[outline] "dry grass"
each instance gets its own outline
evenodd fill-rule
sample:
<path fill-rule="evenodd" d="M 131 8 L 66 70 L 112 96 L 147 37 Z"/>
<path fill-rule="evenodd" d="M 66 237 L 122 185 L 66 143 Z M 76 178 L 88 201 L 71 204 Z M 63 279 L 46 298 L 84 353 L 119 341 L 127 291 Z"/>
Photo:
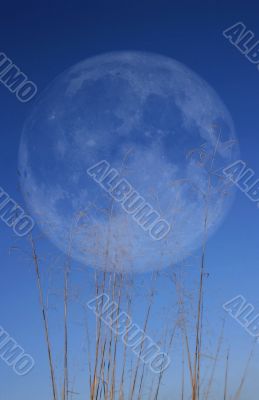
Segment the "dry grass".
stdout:
<path fill-rule="evenodd" d="M 87 374 L 86 379 L 89 383 L 89 391 L 83 398 L 91 400 L 154 400 L 165 399 L 163 392 L 163 381 L 169 385 L 175 373 L 181 370 L 180 382 L 176 382 L 172 387 L 172 399 L 181 400 L 209 400 L 213 398 L 213 386 L 218 364 L 223 356 L 222 351 L 224 340 L 224 331 L 223 326 L 219 336 L 214 355 L 211 359 L 209 376 L 204 380 L 205 371 L 203 365 L 203 348 L 202 343 L 206 340 L 203 328 L 203 311 L 204 303 L 203 290 L 204 266 L 202 263 L 199 274 L 199 284 L 197 289 L 196 296 L 188 296 L 184 287 L 181 267 L 178 271 L 171 269 L 171 277 L 177 296 L 176 315 L 171 317 L 168 313 L 159 321 L 164 329 L 159 329 L 161 349 L 167 351 L 170 355 L 172 362 L 168 369 L 156 375 L 150 371 L 148 365 L 141 361 L 126 344 L 130 332 L 126 333 L 124 344 L 116 329 L 112 330 L 103 322 L 102 318 L 95 317 L 95 328 L 93 333 L 93 325 L 89 320 L 94 319 L 91 310 L 86 310 L 86 323 L 85 327 L 87 350 Z M 56 378 L 57 374 L 54 365 L 54 350 L 51 344 L 48 317 L 48 311 L 44 301 L 44 295 L 41 280 L 41 269 L 34 240 L 31 237 L 31 244 L 45 337 L 48 358 L 52 392 L 52 400 L 69 400 L 74 399 L 69 368 L 69 351 L 72 345 L 69 341 L 70 328 L 69 321 L 69 280 L 71 272 L 70 256 L 64 266 L 63 303 L 63 350 L 62 385 L 58 387 Z M 109 295 L 111 300 L 117 303 L 118 307 L 114 312 L 113 318 L 115 321 L 121 311 L 125 311 L 134 319 L 134 310 L 140 298 L 136 294 L 136 283 L 132 277 L 121 274 L 95 271 L 95 296 L 105 293 Z M 149 334 L 149 322 L 152 327 L 152 310 L 156 304 L 156 295 L 158 283 L 160 278 L 159 273 L 153 273 L 150 279 L 150 287 L 143 300 L 145 310 L 141 326 L 145 334 Z M 229 352 L 226 356 L 225 377 L 222 387 L 222 400 L 239 400 L 252 355 L 251 351 L 236 393 L 229 395 Z M 190 318 L 188 311 L 190 305 L 186 304 L 190 297 L 192 304 L 196 304 L 196 313 Z M 181 336 L 181 351 L 182 355 L 179 363 L 179 349 L 173 346 L 174 340 L 178 340 Z M 140 346 L 140 355 L 144 351 L 142 342 Z M 104 304 L 99 304 L 101 310 Z"/>
<path fill-rule="evenodd" d="M 209 171 L 207 191 L 204 195 L 205 206 L 204 215 L 204 237 L 198 269 L 198 287 L 188 296 L 186 292 L 182 266 L 169 269 L 164 273 L 155 272 L 149 277 L 150 281 L 145 283 L 145 288 L 150 287 L 147 293 L 140 289 L 141 296 L 136 296 L 136 278 L 130 274 L 96 271 L 92 284 L 96 296 L 106 293 L 118 306 L 112 319 L 116 320 L 121 311 L 126 311 L 135 323 L 138 314 L 133 312 L 138 308 L 138 302 L 141 301 L 142 317 L 140 324 L 144 332 L 143 336 L 147 334 L 151 336 L 154 329 L 154 320 L 152 314 L 156 305 L 157 294 L 160 276 L 168 276 L 177 298 L 177 303 L 170 306 L 164 316 L 155 320 L 159 327 L 157 334 L 161 336 L 158 340 L 162 350 L 169 353 L 172 361 L 167 371 L 155 374 L 150 371 L 148 365 L 141 361 L 126 344 L 129 338 L 130 332 L 126 333 L 124 342 L 119 335 L 118 329 L 112 330 L 99 317 L 95 317 L 95 329 L 90 321 L 94 317 L 89 310 L 85 310 L 85 325 L 87 352 L 87 375 L 85 379 L 88 384 L 88 392 L 79 398 L 90 400 L 168 400 L 209 400 L 213 399 L 213 386 L 218 365 L 221 357 L 226 357 L 225 375 L 222 387 L 222 396 L 216 400 L 239 400 L 244 384 L 252 354 L 250 354 L 238 388 L 233 395 L 229 394 L 229 352 L 222 356 L 222 349 L 224 341 L 224 331 L 223 327 L 218 339 L 214 355 L 211 359 L 209 368 L 203 363 L 203 348 L 206 337 L 204 330 L 204 289 L 206 273 L 206 255 L 208 215 L 211 185 L 211 176 Z M 63 292 L 63 352 L 62 383 L 60 388 L 57 388 L 56 373 L 53 361 L 53 349 L 51 345 L 47 312 L 41 280 L 41 269 L 34 239 L 30 240 L 38 290 L 50 371 L 52 394 L 52 400 L 69 400 L 73 398 L 74 392 L 71 387 L 69 352 L 72 345 L 69 341 L 70 328 L 69 319 L 69 305 L 70 277 L 72 272 L 71 257 L 72 235 L 63 272 L 64 279 Z M 166 398 L 162 391 L 164 381 L 171 396 Z M 111 221 L 113 213 L 113 201 L 111 201 L 110 209 L 106 210 Z M 180 338 L 180 350 L 174 346 L 174 341 Z M 140 356 L 144 351 L 144 345 L 142 340 L 140 347 Z M 108 238 L 106 253 L 108 263 L 109 245 Z M 211 161 L 211 171 L 218 143 Z M 98 309 L 102 314 L 103 300 Z M 173 382 L 175 373 L 179 382 Z M 96 238 L 96 251 L 98 251 L 98 238 Z M 193 311 L 191 315 L 188 311 L 191 305 Z M 205 376 L 209 370 L 209 377 Z"/>

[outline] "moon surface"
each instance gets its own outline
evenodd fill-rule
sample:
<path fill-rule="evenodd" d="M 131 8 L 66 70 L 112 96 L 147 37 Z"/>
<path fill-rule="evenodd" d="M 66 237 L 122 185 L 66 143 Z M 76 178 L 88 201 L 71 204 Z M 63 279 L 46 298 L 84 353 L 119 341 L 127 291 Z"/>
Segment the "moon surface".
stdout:
<path fill-rule="evenodd" d="M 208 84 L 188 68 L 174 60 L 160 55 L 138 52 L 117 52 L 100 55 L 80 62 L 57 77 L 41 95 L 35 104 L 22 132 L 19 154 L 19 168 L 23 193 L 30 212 L 46 236 L 61 250 L 88 267 L 111 271 L 130 272 L 141 272 L 164 268 L 181 261 L 201 246 L 205 236 L 213 233 L 222 221 L 233 199 L 233 189 L 224 178 L 221 170 L 235 160 L 238 154 L 238 145 L 230 114 L 218 96 Z M 159 240 L 155 240 L 118 201 L 95 179 L 86 172 L 102 160 L 131 185 L 132 189 L 148 203 L 161 219 L 171 226 L 166 236 Z"/>

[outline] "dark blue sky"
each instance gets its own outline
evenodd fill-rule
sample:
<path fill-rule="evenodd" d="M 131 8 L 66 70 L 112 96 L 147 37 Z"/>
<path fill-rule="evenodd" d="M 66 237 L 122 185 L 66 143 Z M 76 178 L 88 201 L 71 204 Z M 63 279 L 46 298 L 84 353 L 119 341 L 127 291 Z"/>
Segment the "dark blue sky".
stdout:
<path fill-rule="evenodd" d="M 208 82 L 217 92 L 231 113 L 240 143 L 241 157 L 259 178 L 259 159 L 258 155 L 259 141 L 259 70 L 222 36 L 222 31 L 240 20 L 259 38 L 259 3 L 238 1 L 195 1 L 108 1 L 88 1 L 60 2 L 56 1 L 34 2 L 20 2 L 2 3 L 0 13 L 0 51 L 5 53 L 38 87 L 39 93 L 59 74 L 69 67 L 86 58 L 100 53 L 117 50 L 139 50 L 159 53 L 173 58 L 185 64 Z M 8 254 L 11 245 L 23 246 L 14 236 L 11 230 L 1 223 L 0 228 L 1 242 L 0 323 L 39 360 L 33 373 L 24 378 L 19 378 L 1 362 L 0 371 L 5 383 L 0 391 L 0 400 L 29 400 L 33 399 L 46 400 L 48 395 L 48 386 L 45 382 L 48 377 L 47 368 L 43 361 L 45 356 L 41 334 L 41 322 L 38 315 L 37 293 L 34 287 L 34 282 L 26 255 Z M 259 264 L 258 207 L 239 191 L 232 209 L 221 228 L 209 242 L 208 259 L 208 269 L 214 278 L 208 284 L 208 305 L 216 319 L 220 313 L 220 304 L 238 294 L 242 294 L 259 309 L 258 287 L 259 275 L 258 268 Z M 22 126 L 34 103 L 23 104 L 2 85 L 0 85 L 1 125 L 0 169 L 1 173 L 0 185 L 16 200 L 24 205 L 19 189 L 17 166 L 17 156 Z M 240 358 L 245 357 L 251 341 L 249 337 L 235 321 L 229 321 L 228 328 L 229 338 L 243 346 L 244 351 Z"/>

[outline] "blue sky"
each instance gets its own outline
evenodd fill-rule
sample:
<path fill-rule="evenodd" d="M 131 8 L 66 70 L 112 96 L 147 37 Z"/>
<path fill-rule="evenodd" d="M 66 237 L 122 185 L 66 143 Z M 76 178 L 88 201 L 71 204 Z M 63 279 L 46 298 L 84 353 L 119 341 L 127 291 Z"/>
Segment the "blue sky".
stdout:
<path fill-rule="evenodd" d="M 222 36 L 222 31 L 240 20 L 259 38 L 258 16 L 259 6 L 254 2 L 215 2 L 166 1 L 96 2 L 76 1 L 72 3 L 54 1 L 35 4 L 14 2 L 9 7 L 6 3 L 1 6 L 0 21 L 1 50 L 5 53 L 37 84 L 39 93 L 61 72 L 85 58 L 105 52 L 117 50 L 133 50 L 150 51 L 171 57 L 183 63 L 197 73 L 215 89 L 231 113 L 239 140 L 241 157 L 259 178 L 259 160 L 258 156 L 259 134 L 258 104 L 259 98 L 259 70 Z M 1 222 L 0 229 L 1 241 L 0 324 L 29 352 L 34 355 L 36 362 L 34 370 L 24 378 L 18 377 L 1 361 L 0 366 L 1 383 L 0 400 L 33 399 L 46 400 L 49 396 L 48 373 L 40 319 L 37 293 L 32 269 L 28 255 L 21 251 L 9 251 L 13 245 L 22 249 L 26 247 L 22 239 L 17 240 L 12 231 Z M 222 226 L 210 240 L 208 246 L 207 269 L 211 276 L 206 282 L 206 305 L 211 325 L 220 326 L 219 319 L 223 314 L 219 305 L 240 293 L 259 310 L 258 285 L 259 276 L 258 265 L 259 260 L 258 209 L 242 192 L 238 191 L 235 202 Z M 1 84 L 0 87 L 1 121 L 1 135 L 2 139 L 0 163 L 1 175 L 0 185 L 20 204 L 24 204 L 19 188 L 17 161 L 19 142 L 24 121 L 29 114 L 33 103 L 23 104 Z M 237 323 L 228 317 L 226 335 L 233 351 L 235 370 L 241 373 L 251 345 L 251 338 Z M 249 376 L 249 384 L 245 389 L 243 400 L 253 399 L 257 383 L 253 381 L 258 360 L 257 349 Z M 53 246 L 49 244 L 46 249 L 54 251 Z M 54 341 L 58 340 L 54 331 Z"/>

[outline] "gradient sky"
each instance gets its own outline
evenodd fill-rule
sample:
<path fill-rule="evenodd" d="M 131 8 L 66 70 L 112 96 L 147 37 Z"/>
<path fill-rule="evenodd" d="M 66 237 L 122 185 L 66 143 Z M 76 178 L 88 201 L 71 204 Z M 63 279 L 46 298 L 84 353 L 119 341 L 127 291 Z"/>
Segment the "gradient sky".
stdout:
<path fill-rule="evenodd" d="M 259 6 L 255 1 L 246 2 L 186 1 L 148 1 L 94 2 L 80 1 L 68 2 L 48 1 L 35 3 L 15 1 L 8 6 L 6 2 L 1 5 L 0 20 L 0 50 L 10 58 L 37 84 L 39 93 L 61 72 L 85 58 L 105 52 L 117 50 L 137 50 L 150 51 L 171 57 L 183 63 L 204 78 L 217 92 L 231 113 L 240 145 L 241 157 L 259 178 L 259 159 L 258 155 L 259 139 L 259 70 L 222 36 L 222 31 L 240 20 L 259 38 L 258 16 Z M 12 245 L 24 249 L 23 239 L 17 240 L 11 229 L 0 223 L 1 242 L 0 323 L 35 359 L 37 365 L 27 377 L 18 377 L 4 363 L 0 361 L 0 400 L 45 400 L 50 398 L 46 357 L 39 314 L 38 298 L 29 257 L 20 251 L 10 251 Z M 208 243 L 207 269 L 210 275 L 206 282 L 206 307 L 210 324 L 220 327 L 219 319 L 223 314 L 221 304 L 240 293 L 259 311 L 258 285 L 259 279 L 259 239 L 258 235 L 259 209 L 239 190 L 234 204 L 224 223 Z M 23 104 L 2 85 L 0 85 L 1 127 L 0 186 L 21 204 L 25 204 L 20 194 L 17 168 L 17 156 L 22 127 L 33 103 Z M 251 337 L 233 320 L 227 316 L 226 336 L 233 352 L 233 380 L 238 379 L 251 347 Z M 252 400 L 257 398 L 259 383 L 256 379 L 259 354 L 256 349 L 245 389 L 240 400 Z"/>

